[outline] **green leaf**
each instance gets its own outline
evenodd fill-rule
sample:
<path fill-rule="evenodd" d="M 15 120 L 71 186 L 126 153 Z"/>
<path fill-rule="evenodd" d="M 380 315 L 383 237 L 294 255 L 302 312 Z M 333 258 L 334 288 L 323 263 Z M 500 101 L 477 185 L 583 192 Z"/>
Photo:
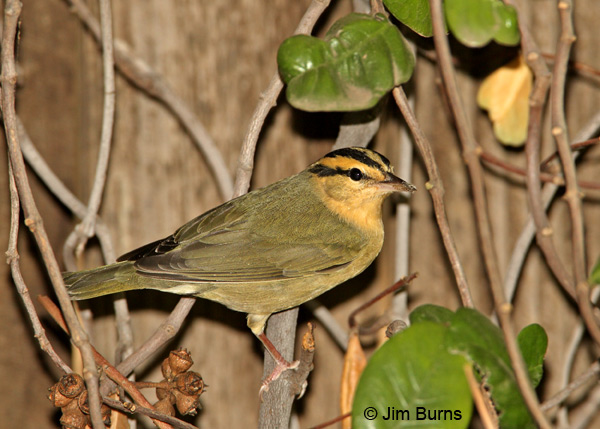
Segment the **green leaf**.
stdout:
<path fill-rule="evenodd" d="M 445 348 L 445 338 L 449 328 L 436 323 L 427 321 L 416 323 L 393 337 L 375 352 L 364 370 L 356 390 L 352 413 L 352 428 L 464 428 L 468 426 L 472 412 L 472 400 L 463 367 L 466 362 L 462 356 L 449 354 Z"/>
<path fill-rule="evenodd" d="M 499 413 L 500 426 L 508 428 L 535 428 L 534 423 L 523 400 L 517 385 L 512 371 L 509 357 L 505 347 L 502 332 L 485 316 L 473 309 L 461 308 L 456 312 L 449 328 L 449 334 L 447 338 L 448 351 L 462 354 L 470 360 L 478 370 L 480 377 L 489 388 L 494 403 Z"/>
<path fill-rule="evenodd" d="M 498 26 L 495 15 L 493 5 L 494 0 L 446 0 L 445 5 L 445 12 L 448 25 L 451 31 L 458 40 L 465 45 L 472 47 L 480 47 L 485 45 L 491 41 L 494 35 L 498 30 Z"/>
<path fill-rule="evenodd" d="M 496 42 L 503 45 L 512 46 L 517 45 L 520 40 L 520 34 L 518 26 L 518 19 L 516 10 L 513 7 L 500 2 L 495 2 L 494 7 L 497 17 L 499 28 L 493 37 Z"/>
<path fill-rule="evenodd" d="M 519 33 L 517 23 L 517 15 L 515 9 L 502 3 L 498 0 L 445 0 L 445 13 L 448 25 L 451 31 L 460 42 L 470 47 L 480 47 L 485 45 L 493 39 L 499 43 L 507 45 L 516 45 L 519 41 Z"/>
<path fill-rule="evenodd" d="M 388 92 L 394 87 L 409 80 L 414 67 L 414 58 L 397 27 L 393 25 L 381 14 L 375 16 L 353 13 L 337 21 L 330 29 L 323 40 L 303 35 L 294 36 L 284 41 L 278 50 L 278 64 L 282 78 L 287 85 L 286 93 L 288 100 L 294 107 L 308 111 L 352 111 L 372 108 Z"/>
<path fill-rule="evenodd" d="M 433 36 L 432 22 L 429 3 L 429 0 L 384 0 L 384 4 L 394 17 L 420 35 L 425 37 L 429 37 Z"/>
<path fill-rule="evenodd" d="M 548 343 L 548 338 L 544 329 L 538 324 L 531 324 L 522 329 L 519 334 L 517 340 L 525 362 L 527 366 L 528 372 L 533 386 L 537 387 L 543 375 L 543 363 Z"/>
<path fill-rule="evenodd" d="M 444 307 L 439 306 L 430 304 L 425 304 L 414 309 L 411 313 L 409 317 L 411 324 L 427 321 L 436 322 L 442 324 L 449 324 L 454 316 L 454 312 Z"/>
<path fill-rule="evenodd" d="M 590 285 L 595 285 L 600 284 L 600 258 L 599 258 L 593 268 L 591 272 L 589 277 L 589 281 Z"/>

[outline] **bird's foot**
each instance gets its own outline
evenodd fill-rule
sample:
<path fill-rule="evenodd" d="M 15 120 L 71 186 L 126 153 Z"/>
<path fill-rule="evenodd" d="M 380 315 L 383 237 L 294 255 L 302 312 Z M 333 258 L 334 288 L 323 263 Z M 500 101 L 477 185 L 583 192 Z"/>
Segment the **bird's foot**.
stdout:
<path fill-rule="evenodd" d="M 262 401 L 263 394 L 269 390 L 270 383 L 276 380 L 280 377 L 282 373 L 288 370 L 294 370 L 298 367 L 300 362 L 298 361 L 289 362 L 284 359 L 276 360 L 276 366 L 272 372 L 263 380 L 259 393 L 260 397 Z"/>

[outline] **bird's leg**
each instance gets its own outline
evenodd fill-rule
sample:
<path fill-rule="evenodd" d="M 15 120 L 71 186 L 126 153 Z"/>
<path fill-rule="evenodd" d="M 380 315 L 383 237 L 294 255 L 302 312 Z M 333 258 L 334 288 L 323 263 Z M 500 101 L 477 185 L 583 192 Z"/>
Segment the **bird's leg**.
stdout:
<path fill-rule="evenodd" d="M 263 393 L 269 390 L 269 384 L 279 378 L 279 376 L 285 371 L 295 369 L 299 366 L 299 361 L 288 362 L 279 352 L 273 344 L 268 338 L 264 332 L 260 332 L 257 336 L 276 363 L 274 370 L 263 381 L 259 393 L 260 397 L 262 398 Z"/>

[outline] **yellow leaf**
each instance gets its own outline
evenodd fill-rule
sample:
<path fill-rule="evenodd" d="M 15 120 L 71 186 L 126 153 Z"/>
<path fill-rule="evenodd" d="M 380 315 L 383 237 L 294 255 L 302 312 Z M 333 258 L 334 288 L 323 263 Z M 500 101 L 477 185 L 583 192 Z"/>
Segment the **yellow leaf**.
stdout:
<path fill-rule="evenodd" d="M 529 98 L 532 87 L 532 73 L 523 58 L 520 56 L 514 60 L 498 69 L 485 78 L 478 92 L 477 102 L 480 107 L 488 111 L 488 115 L 493 124 L 494 135 L 504 144 L 512 146 L 520 146 L 525 142 L 527 134 L 529 107 Z"/>
<path fill-rule="evenodd" d="M 346 414 L 351 412 L 355 390 L 363 370 L 366 365 L 367 361 L 357 333 L 353 332 L 350 336 L 346 353 L 344 359 L 343 371 L 341 385 L 340 406 L 342 415 Z M 351 419 L 347 418 L 342 421 L 342 429 L 351 428 Z"/>

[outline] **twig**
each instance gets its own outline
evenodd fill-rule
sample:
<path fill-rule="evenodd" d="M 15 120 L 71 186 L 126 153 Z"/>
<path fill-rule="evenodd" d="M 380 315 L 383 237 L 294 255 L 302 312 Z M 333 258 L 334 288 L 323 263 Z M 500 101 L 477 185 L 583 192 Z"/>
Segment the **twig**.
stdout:
<path fill-rule="evenodd" d="M 396 208 L 395 224 L 396 229 L 395 242 L 394 278 L 399 279 L 409 274 L 411 233 L 411 206 L 407 198 L 397 199 Z M 411 136 L 411 131 L 405 124 L 401 124 L 399 138 L 398 136 L 399 155 L 396 160 L 396 166 L 399 176 L 410 183 L 412 183 L 412 171 L 414 160 L 414 148 Z M 403 290 L 393 296 L 391 307 L 393 320 L 408 320 L 409 315 L 408 306 L 408 292 Z M 414 95 L 406 102 L 411 109 L 414 105 Z M 414 46 L 411 47 L 414 52 Z"/>
<path fill-rule="evenodd" d="M 2 72 L 1 76 L 2 92 L 2 110 L 9 156 L 16 184 L 25 215 L 25 223 L 33 234 L 70 329 L 74 343 L 81 351 L 84 363 L 83 375 L 87 385 L 89 394 L 90 411 L 94 429 L 104 428 L 100 411 L 100 398 L 98 390 L 98 378 L 93 357 L 86 333 L 81 327 L 75 313 L 64 285 L 60 269 L 56 260 L 30 188 L 21 151 L 19 145 L 15 107 L 15 90 L 17 79 L 14 54 L 15 50 L 15 41 L 22 4 L 17 0 L 7 0 L 5 7 L 5 11 L 2 41 Z"/>
<path fill-rule="evenodd" d="M 416 273 L 412 273 L 411 275 L 404 277 L 400 279 L 391 286 L 387 288 L 352 311 L 348 318 L 348 323 L 351 330 L 357 326 L 356 317 L 359 313 L 385 297 L 406 286 L 419 275 Z"/>
<path fill-rule="evenodd" d="M 600 137 L 596 137 L 594 138 L 584 140 L 586 141 L 574 140 L 577 142 L 570 145 L 571 150 L 575 152 L 590 146 L 596 145 L 600 143 Z M 558 157 L 558 152 L 555 152 L 549 156 L 541 162 L 540 167 L 541 170 L 544 171 L 549 168 L 549 165 L 551 161 Z"/>
<path fill-rule="evenodd" d="M 114 43 L 115 65 L 120 72 L 136 86 L 161 102 L 173 113 L 190 135 L 192 139 L 204 156 L 206 161 L 214 176 L 216 184 L 223 198 L 228 200 L 233 193 L 233 182 L 227 166 L 218 148 L 203 125 L 197 118 L 190 107 L 178 96 L 174 92 L 160 74 L 151 68 L 149 64 L 134 55 L 123 41 L 117 39 Z M 65 0 L 91 33 L 97 43 L 101 43 L 101 30 L 98 22 L 84 3 L 80 0 Z"/>
<path fill-rule="evenodd" d="M 592 391 L 587 400 L 586 403 L 581 406 L 578 413 L 577 419 L 571 422 L 570 429 L 585 429 L 590 427 L 589 425 L 592 420 L 598 416 L 598 408 L 600 405 L 600 385 L 597 385 Z"/>
<path fill-rule="evenodd" d="M 590 381 L 591 378 L 599 374 L 600 374 L 600 362 L 595 361 L 587 370 L 575 379 L 564 388 L 542 404 L 541 405 L 542 410 L 546 411 L 560 404 L 566 399 L 576 390 Z"/>
<path fill-rule="evenodd" d="M 480 155 L 482 160 L 490 165 L 497 167 L 501 170 L 516 174 L 525 178 L 527 174 L 527 170 L 504 161 L 490 153 L 482 151 Z M 563 177 L 558 175 L 542 172 L 540 175 L 540 181 L 547 183 L 552 183 L 559 186 L 564 186 L 565 182 Z M 600 182 L 595 182 L 578 180 L 578 186 L 582 188 L 600 190 Z M 597 142 L 598 138 L 593 140 Z"/>
<path fill-rule="evenodd" d="M 425 164 L 429 178 L 426 187 L 429 191 L 432 199 L 436 219 L 450 263 L 454 273 L 458 289 L 462 302 L 465 307 L 473 307 L 473 302 L 470 290 L 462 264 L 449 225 L 444 202 L 444 197 L 445 191 L 443 185 L 431 146 L 427 138 L 420 127 L 401 86 L 393 89 L 393 96 L 411 131 L 418 149 Z"/>
<path fill-rule="evenodd" d="M 577 184 L 575 165 L 569 144 L 568 133 L 564 110 L 564 93 L 568 63 L 571 47 L 575 40 L 575 36 L 573 28 L 572 5 L 571 0 L 560 0 L 558 5 L 561 28 L 561 33 L 557 47 L 554 65 L 551 92 L 552 133 L 555 138 L 566 182 L 566 191 L 564 197 L 568 205 L 571 220 L 573 269 L 576 286 L 577 299 L 581 314 L 586 324 L 588 331 L 595 342 L 600 345 L 600 327 L 593 313 L 589 295 L 589 285 L 587 281 L 584 224 L 581 200 L 581 193 Z"/>
<path fill-rule="evenodd" d="M 9 174 L 9 184 L 11 207 L 11 216 L 9 238 L 8 249 L 6 253 L 7 258 L 7 262 L 10 266 L 13 279 L 18 292 L 23 302 L 26 311 L 31 321 L 35 336 L 40 344 L 40 348 L 49 355 L 54 364 L 67 374 L 73 371 L 56 352 L 52 346 L 46 335 L 30 295 L 29 290 L 22 276 L 19 260 L 17 245 L 19 229 L 20 207 L 18 193 L 14 179 L 12 169 L 9 162 L 8 168 Z"/>
<path fill-rule="evenodd" d="M 103 400 L 104 404 L 123 413 L 144 415 L 153 419 L 162 421 L 163 422 L 169 424 L 175 428 L 184 429 L 197 429 L 197 427 L 177 418 L 166 415 L 150 408 L 132 404 L 125 405 L 119 401 L 104 397 Z"/>
<path fill-rule="evenodd" d="M 316 299 L 312 299 L 303 305 L 308 308 L 315 318 L 319 321 L 334 340 L 341 350 L 345 351 L 347 347 L 349 337 L 347 331 L 337 321 L 329 310 Z"/>
<path fill-rule="evenodd" d="M 78 237 L 77 244 L 77 253 L 81 253 L 88 239 L 94 235 L 96 217 L 102 200 L 102 196 L 105 184 L 110 154 L 115 108 L 115 87 L 113 41 L 111 4 L 109 0 L 98 0 L 100 8 L 103 70 L 104 78 L 104 102 L 99 152 L 93 185 L 87 207 L 87 212 L 80 225 L 74 229 Z"/>
<path fill-rule="evenodd" d="M 483 181 L 482 167 L 478 155 L 478 148 L 467 116 L 464 110 L 457 86 L 447 37 L 445 33 L 444 20 L 441 0 L 430 0 L 430 6 L 433 24 L 434 42 L 443 79 L 454 115 L 463 150 L 463 154 L 470 177 L 475 209 L 475 214 L 485 267 L 490 284 L 494 302 L 517 383 L 529 410 L 539 426 L 543 428 L 551 427 L 539 407 L 539 403 L 530 381 L 526 368 L 515 337 L 513 324 L 510 314 L 513 307 L 506 301 L 494 247 L 491 227 L 486 205 L 486 196 Z"/>

